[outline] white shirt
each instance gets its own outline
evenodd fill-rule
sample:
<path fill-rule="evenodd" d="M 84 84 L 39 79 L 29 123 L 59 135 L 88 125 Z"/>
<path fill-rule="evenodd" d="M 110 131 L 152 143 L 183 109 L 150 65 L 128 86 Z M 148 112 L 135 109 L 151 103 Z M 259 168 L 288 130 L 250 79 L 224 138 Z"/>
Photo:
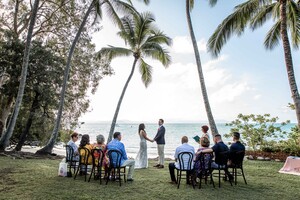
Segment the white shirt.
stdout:
<path fill-rule="evenodd" d="M 179 164 L 178 157 L 179 153 L 184 152 L 190 152 L 194 155 L 193 156 L 194 159 L 195 151 L 194 147 L 190 145 L 187 143 L 183 143 L 182 145 L 176 148 L 175 154 L 174 156 L 177 161 L 176 163 L 175 161 L 175 167 L 178 168 L 179 168 Z M 187 167 L 188 163 L 188 159 L 187 157 L 183 157 L 185 167 Z M 192 160 L 192 169 L 193 167 L 193 163 L 194 163 Z"/>

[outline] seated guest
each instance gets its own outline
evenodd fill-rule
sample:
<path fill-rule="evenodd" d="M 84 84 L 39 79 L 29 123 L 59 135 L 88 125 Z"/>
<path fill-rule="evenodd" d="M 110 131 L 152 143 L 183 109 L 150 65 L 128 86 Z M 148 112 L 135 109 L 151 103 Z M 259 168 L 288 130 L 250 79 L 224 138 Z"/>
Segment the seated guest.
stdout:
<path fill-rule="evenodd" d="M 230 160 L 234 154 L 239 151 L 245 151 L 245 147 L 240 141 L 240 133 L 236 132 L 233 132 L 233 142 L 230 147 L 230 151 L 229 158 Z M 231 162 L 228 163 L 231 164 Z"/>
<path fill-rule="evenodd" d="M 194 158 L 195 152 L 194 147 L 188 144 L 188 138 L 187 136 L 183 136 L 181 140 L 182 145 L 177 147 L 175 153 L 174 158 L 175 156 L 175 163 L 169 163 L 169 171 L 171 179 L 171 183 L 177 183 L 175 176 L 175 168 L 180 168 L 178 160 L 178 155 L 182 152 L 191 152 L 193 155 Z M 190 174 L 187 173 L 187 183 L 189 183 L 189 178 L 188 178 Z M 187 166 L 187 164 L 188 160 L 185 160 L 184 163 L 185 166 Z"/>
<path fill-rule="evenodd" d="M 194 170 L 196 173 L 197 178 L 199 174 L 202 169 L 202 166 L 200 164 L 200 155 L 202 152 L 205 153 L 212 152 L 212 149 L 209 148 L 210 143 L 207 137 L 203 137 L 200 139 L 200 143 L 201 147 L 197 150 L 195 158 L 194 169 Z M 212 158 L 208 155 L 204 157 L 205 161 L 205 169 L 208 169 L 209 160 Z"/>
<path fill-rule="evenodd" d="M 212 162 L 212 168 L 218 168 L 218 163 L 220 163 L 222 159 L 221 156 L 223 152 L 228 152 L 229 154 L 229 148 L 224 144 L 222 140 L 221 135 L 217 134 L 216 136 L 215 134 L 214 140 L 215 144 L 212 148 L 213 151 L 215 156 L 215 160 L 216 161 Z M 229 178 L 231 180 L 233 180 L 233 176 L 229 173 L 228 169 L 226 169 L 224 170 L 226 174 Z M 222 165 L 221 167 L 223 167 Z"/>
<path fill-rule="evenodd" d="M 71 135 L 71 140 L 66 144 L 72 147 L 74 153 L 73 155 L 73 159 L 74 161 L 78 161 L 79 159 L 78 154 L 79 156 L 78 149 L 78 148 L 76 144 L 75 143 L 77 142 L 78 138 L 78 134 L 77 132 L 73 132 Z"/>
<path fill-rule="evenodd" d="M 104 154 L 103 163 L 104 169 L 106 170 L 108 166 L 108 158 L 106 154 L 107 150 L 105 143 L 104 145 L 105 140 L 104 136 L 100 134 L 98 135 L 97 135 L 96 139 L 97 143 L 94 144 L 94 149 L 100 149 L 102 150 Z M 98 157 L 99 156 L 97 151 L 94 152 L 94 157 Z"/>
<path fill-rule="evenodd" d="M 120 151 L 122 155 L 121 162 L 121 166 L 129 166 L 129 169 L 127 177 L 127 181 L 133 181 L 133 177 L 135 162 L 134 160 L 128 159 L 124 144 L 121 141 L 120 143 L 122 136 L 120 132 L 115 132 L 113 136 L 114 139 L 110 142 L 107 145 L 107 150 L 118 150 Z"/>
<path fill-rule="evenodd" d="M 87 148 L 90 152 L 91 153 L 92 148 L 93 150 L 93 145 L 90 144 L 90 142 L 89 135 L 87 134 L 86 134 L 82 135 L 82 136 L 79 147 L 83 147 Z M 92 155 L 90 154 L 88 158 L 88 164 L 91 165 L 92 163 Z M 80 154 L 82 156 L 84 155 L 84 151 L 81 151 Z"/>

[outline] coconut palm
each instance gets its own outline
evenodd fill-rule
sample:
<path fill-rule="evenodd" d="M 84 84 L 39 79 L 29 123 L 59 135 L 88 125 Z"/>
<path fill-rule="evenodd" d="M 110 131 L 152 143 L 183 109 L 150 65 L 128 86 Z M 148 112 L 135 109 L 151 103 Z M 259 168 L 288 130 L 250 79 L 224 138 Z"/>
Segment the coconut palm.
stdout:
<path fill-rule="evenodd" d="M 214 120 L 209 102 L 208 96 L 205 84 L 204 76 L 201 63 L 200 55 L 196 39 L 194 32 L 191 18 L 190 13 L 194 6 L 194 0 L 186 0 L 186 14 L 190 35 L 194 50 L 195 57 L 197 66 L 198 72 L 201 88 L 201 90 L 206 111 L 210 127 L 213 135 L 219 134 Z M 212 6 L 216 4 L 217 0 L 209 0 L 210 5 Z"/>
<path fill-rule="evenodd" d="M 214 56 L 218 56 L 223 46 L 232 35 L 241 35 L 248 26 L 253 30 L 254 30 L 260 27 L 269 19 L 273 19 L 275 22 L 266 35 L 264 44 L 266 48 L 271 50 L 278 45 L 281 39 L 283 44 L 284 56 L 289 83 L 296 113 L 298 127 L 300 127 L 300 98 L 295 78 L 294 70 L 288 31 L 290 32 L 292 44 L 296 48 L 298 48 L 300 41 L 300 13 L 298 3 L 293 0 L 249 0 L 236 6 L 234 12 L 224 19 L 210 38 L 208 42 L 208 49 Z"/>
<path fill-rule="evenodd" d="M 96 10 L 98 16 L 102 19 L 102 9 L 105 9 L 107 12 L 107 14 L 113 22 L 120 26 L 122 26 L 119 15 L 118 16 L 119 12 L 127 13 L 131 12 L 135 13 L 136 11 L 132 5 L 130 0 L 125 1 L 113 0 L 92 0 L 88 8 L 82 21 L 78 31 L 72 43 L 67 60 L 67 62 L 64 74 L 64 78 L 61 92 L 60 97 L 59 109 L 58 110 L 57 117 L 51 137 L 48 142 L 43 148 L 36 152 L 38 154 L 47 154 L 51 153 L 55 143 L 58 136 L 58 132 L 61 120 L 67 84 L 68 82 L 69 74 L 71 67 L 71 62 L 74 51 L 78 40 L 79 40 L 81 33 L 85 26 L 88 18 L 93 9 Z M 143 0 L 145 4 L 149 4 L 148 0 Z"/>
<path fill-rule="evenodd" d="M 37 13 L 39 4 L 39 0 L 35 0 L 32 11 L 30 22 L 28 29 L 27 37 L 26 42 L 24 53 L 20 82 L 17 96 L 16 101 L 12 115 L 9 122 L 8 127 L 5 132 L 1 135 L 0 144 L 0 150 L 5 150 L 5 149 L 9 144 L 9 139 L 11 138 L 15 125 L 18 116 L 22 101 L 24 93 L 24 91 L 26 83 L 26 79 L 28 68 L 29 56 L 31 44 L 32 35 L 35 23 Z"/>
<path fill-rule="evenodd" d="M 119 30 L 118 34 L 125 42 L 129 47 L 129 48 L 118 47 L 110 46 L 106 48 L 102 48 L 99 52 L 100 59 L 108 63 L 113 59 L 120 56 L 132 56 L 134 58 L 130 74 L 124 86 L 116 108 L 114 116 L 112 122 L 107 142 L 111 141 L 119 111 L 121 106 L 122 101 L 129 83 L 134 73 L 136 65 L 138 65 L 141 74 L 141 78 L 146 87 L 151 83 L 152 79 L 152 66 L 147 63 L 144 59 L 147 57 L 154 59 L 162 63 L 166 68 L 170 63 L 170 57 L 168 53 L 162 45 L 171 45 L 171 39 L 162 32 L 154 27 L 154 17 L 151 13 L 147 12 L 145 13 L 128 16 L 122 18 L 123 29 Z"/>

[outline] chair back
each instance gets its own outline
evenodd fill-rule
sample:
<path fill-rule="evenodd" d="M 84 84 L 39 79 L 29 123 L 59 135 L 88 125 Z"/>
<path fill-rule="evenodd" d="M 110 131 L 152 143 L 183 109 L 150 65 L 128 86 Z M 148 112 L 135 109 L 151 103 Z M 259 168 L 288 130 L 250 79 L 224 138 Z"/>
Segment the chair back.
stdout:
<path fill-rule="evenodd" d="M 89 165 L 88 161 L 90 156 L 90 150 L 85 147 L 79 147 L 78 149 L 79 155 L 79 159 L 80 157 L 79 161 L 80 163 L 78 164 Z"/>
<path fill-rule="evenodd" d="M 182 170 L 192 170 L 193 168 L 192 162 L 193 160 L 193 153 L 189 152 L 182 152 L 178 154 L 179 169 Z"/>
<path fill-rule="evenodd" d="M 227 163 L 229 156 L 229 151 L 222 151 L 224 152 L 219 152 L 215 154 L 215 162 L 219 165 L 223 165 L 221 166 L 226 165 L 227 165 Z"/>
<path fill-rule="evenodd" d="M 234 165 L 240 167 L 238 166 L 242 166 L 243 160 L 245 155 L 245 151 L 243 150 L 241 151 L 237 151 L 232 153 L 230 157 L 231 163 L 234 164 Z"/>
<path fill-rule="evenodd" d="M 100 167 L 101 166 L 102 166 L 104 155 L 104 153 L 102 149 L 92 149 L 91 154 L 92 154 L 93 164 Z"/>
<path fill-rule="evenodd" d="M 74 150 L 70 145 L 66 145 L 66 162 L 72 162 L 73 160 L 74 154 Z"/>
<path fill-rule="evenodd" d="M 110 150 L 108 151 L 109 163 L 109 167 L 113 168 L 117 168 L 121 167 L 121 163 L 122 153 L 118 150 Z"/>

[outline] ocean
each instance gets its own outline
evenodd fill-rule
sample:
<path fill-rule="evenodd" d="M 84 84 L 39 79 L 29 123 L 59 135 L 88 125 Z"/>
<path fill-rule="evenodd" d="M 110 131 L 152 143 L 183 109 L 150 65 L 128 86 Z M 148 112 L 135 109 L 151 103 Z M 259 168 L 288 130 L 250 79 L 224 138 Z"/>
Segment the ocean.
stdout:
<path fill-rule="evenodd" d="M 189 139 L 189 144 L 194 146 L 195 150 L 199 149 L 199 144 L 195 142 L 193 138 L 195 135 L 199 135 L 201 137 L 202 133 L 201 130 L 201 126 L 206 124 L 200 123 L 165 123 L 164 125 L 166 129 L 165 138 L 166 143 L 165 148 L 165 158 L 174 158 L 174 153 L 177 146 L 181 145 L 181 137 L 186 135 Z M 128 157 L 135 158 L 137 153 L 139 149 L 139 145 L 140 139 L 138 133 L 138 123 L 120 123 L 115 127 L 115 131 L 121 132 L 122 136 L 122 142 L 124 143 L 127 153 Z M 81 134 L 89 134 L 91 143 L 96 143 L 96 136 L 100 134 L 104 135 L 105 139 L 107 139 L 110 128 L 110 123 L 85 123 L 75 130 Z M 145 123 L 147 136 L 152 140 L 155 136 L 158 128 L 158 124 L 150 123 L 149 124 Z M 148 153 L 148 158 L 156 158 L 158 154 L 157 153 L 157 146 L 155 142 L 153 143 L 147 141 Z M 225 123 L 217 123 L 219 134 L 223 135 L 230 132 L 230 126 L 226 126 Z M 282 129 L 289 131 L 294 124 L 289 124 Z M 232 138 L 228 138 L 222 137 L 225 144 L 232 141 Z M 210 135 L 211 145 L 213 145 L 212 137 L 210 131 L 208 131 L 209 135 Z"/>

